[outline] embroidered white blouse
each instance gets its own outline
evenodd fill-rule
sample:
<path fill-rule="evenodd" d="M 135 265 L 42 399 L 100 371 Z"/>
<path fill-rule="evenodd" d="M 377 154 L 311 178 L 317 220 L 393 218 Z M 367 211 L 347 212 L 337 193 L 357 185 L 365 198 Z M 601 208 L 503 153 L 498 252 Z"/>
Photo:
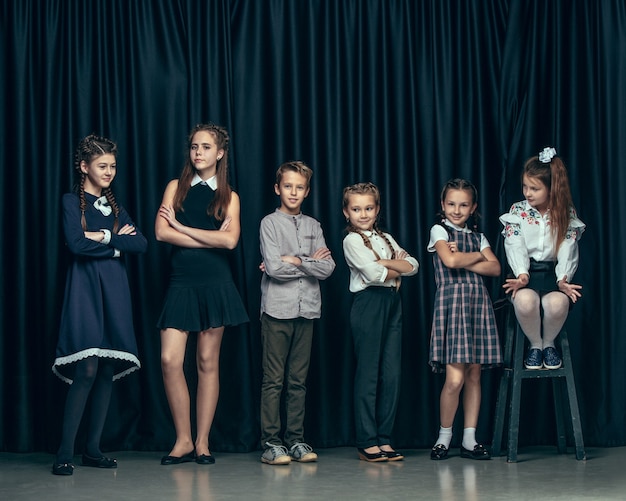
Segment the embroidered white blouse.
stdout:
<path fill-rule="evenodd" d="M 570 208 L 570 220 L 566 235 L 557 253 L 555 253 L 554 243 L 550 230 L 550 211 L 548 210 L 543 216 L 525 200 L 513 204 L 509 212 L 504 214 L 499 218 L 504 227 L 502 233 L 504 237 L 505 249 L 507 260 L 516 278 L 521 274 L 529 274 L 530 260 L 531 258 L 537 261 L 556 261 L 556 282 L 567 276 L 567 281 L 571 283 L 579 262 L 578 241 L 587 226 L 578 218 L 574 208 Z"/>

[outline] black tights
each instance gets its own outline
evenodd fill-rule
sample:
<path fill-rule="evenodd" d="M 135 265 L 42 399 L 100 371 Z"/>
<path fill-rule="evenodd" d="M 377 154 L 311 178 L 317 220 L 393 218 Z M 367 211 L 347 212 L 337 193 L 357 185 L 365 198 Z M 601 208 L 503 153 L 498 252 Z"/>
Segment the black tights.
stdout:
<path fill-rule="evenodd" d="M 57 453 L 57 462 L 62 463 L 72 462 L 74 453 L 74 445 L 79 426 L 90 394 L 91 393 L 89 420 L 85 453 L 91 457 L 97 458 L 102 457 L 99 444 L 110 401 L 114 365 L 113 361 L 92 356 L 82 360 L 76 364 L 74 379 L 69 389 L 65 406 L 62 433 L 61 444 Z"/>

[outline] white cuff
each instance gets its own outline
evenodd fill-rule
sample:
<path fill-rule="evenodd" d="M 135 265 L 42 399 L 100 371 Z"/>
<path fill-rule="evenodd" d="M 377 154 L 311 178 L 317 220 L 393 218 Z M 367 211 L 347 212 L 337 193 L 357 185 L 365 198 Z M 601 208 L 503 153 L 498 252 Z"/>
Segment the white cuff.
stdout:
<path fill-rule="evenodd" d="M 107 245 L 110 243 L 111 239 L 111 234 L 110 230 L 106 229 L 99 229 L 104 233 L 104 237 L 102 241 L 101 242 L 102 244 Z"/>

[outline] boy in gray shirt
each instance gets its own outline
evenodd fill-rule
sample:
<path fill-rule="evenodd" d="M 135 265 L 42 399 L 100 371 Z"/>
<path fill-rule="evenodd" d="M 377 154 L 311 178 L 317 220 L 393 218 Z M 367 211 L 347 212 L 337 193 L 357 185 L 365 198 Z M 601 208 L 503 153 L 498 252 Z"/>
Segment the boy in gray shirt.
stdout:
<path fill-rule="evenodd" d="M 335 268 L 335 263 L 327 246 L 318 220 L 301 213 L 301 205 L 309 193 L 312 170 L 302 161 L 283 163 L 276 172 L 275 192 L 280 198 L 280 208 L 263 218 L 260 225 L 260 249 L 262 257 L 261 306 L 261 331 L 263 355 L 262 365 L 263 371 L 261 402 L 261 440 L 265 450 L 260 458 L 263 463 L 275 465 L 289 464 L 293 460 L 303 462 L 317 461 L 317 455 L 304 440 L 304 425 L 306 382 L 310 359 L 314 319 L 321 317 L 321 298 L 319 281 L 328 278 Z M 279 437 L 281 427 L 280 406 L 283 387 L 285 387 L 286 422 L 284 438 Z"/>

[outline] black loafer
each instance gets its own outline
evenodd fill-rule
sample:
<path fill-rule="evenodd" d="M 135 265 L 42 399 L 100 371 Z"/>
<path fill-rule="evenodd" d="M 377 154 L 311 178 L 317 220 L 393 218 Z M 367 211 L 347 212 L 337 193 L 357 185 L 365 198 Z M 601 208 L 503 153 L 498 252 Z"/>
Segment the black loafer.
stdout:
<path fill-rule="evenodd" d="M 68 476 L 73 475 L 74 467 L 74 463 L 54 463 L 52 466 L 52 474 L 57 475 Z"/>
<path fill-rule="evenodd" d="M 380 451 L 373 453 L 367 453 L 364 449 L 358 448 L 359 459 L 370 462 L 381 462 L 388 461 L 387 453 Z"/>
<path fill-rule="evenodd" d="M 186 454 L 182 456 L 163 456 L 161 459 L 161 465 L 172 465 L 184 463 L 191 462 L 195 461 L 195 452 L 193 449 L 191 452 Z"/>
<path fill-rule="evenodd" d="M 205 455 L 206 454 L 202 454 L 197 456 L 195 460 L 197 464 L 204 465 L 208 465 L 213 464 L 215 463 L 215 459 L 211 454 Z"/>
<path fill-rule="evenodd" d="M 110 469 L 117 468 L 117 463 L 116 459 L 108 458 L 103 456 L 99 458 L 94 458 L 84 454 L 82 456 L 82 465 L 85 466 Z"/>
<path fill-rule="evenodd" d="M 461 445 L 460 453 L 461 457 L 466 458 L 477 460 L 487 460 L 491 459 L 489 451 L 481 444 L 475 445 L 473 450 L 469 450 L 465 448 Z"/>
<path fill-rule="evenodd" d="M 431 453 L 430 456 L 431 460 L 444 460 L 448 458 L 448 448 L 447 448 L 442 444 L 437 444 L 431 449 Z"/>

